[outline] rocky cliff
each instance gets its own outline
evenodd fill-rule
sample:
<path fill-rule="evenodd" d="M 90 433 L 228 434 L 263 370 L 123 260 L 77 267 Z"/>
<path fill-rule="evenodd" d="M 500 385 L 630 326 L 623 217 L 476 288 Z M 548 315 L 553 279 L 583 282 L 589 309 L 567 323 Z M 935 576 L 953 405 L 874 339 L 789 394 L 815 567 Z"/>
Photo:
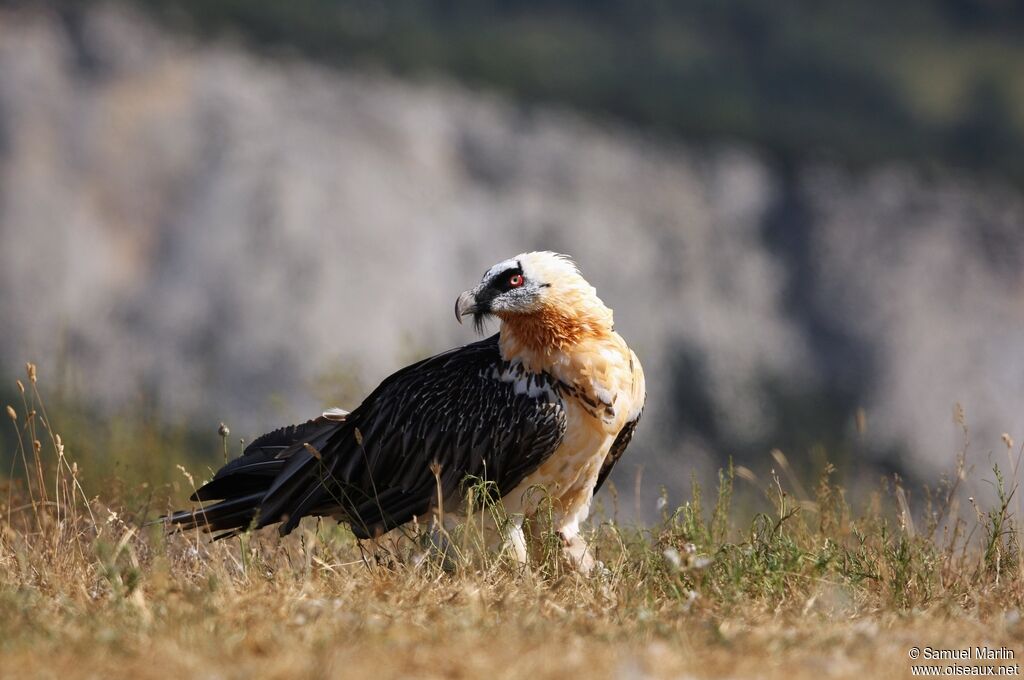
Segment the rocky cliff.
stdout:
<path fill-rule="evenodd" d="M 407 361 L 472 339 L 470 329 L 453 323 L 451 303 L 493 263 L 525 249 L 552 249 L 572 254 L 616 314 L 617 326 L 646 364 L 651 404 L 632 457 L 670 486 L 686 484 L 691 466 L 706 471 L 730 454 L 763 460 L 774 445 L 799 459 L 818 445 L 914 473 L 947 468 L 961 440 L 951 414 L 957 401 L 966 407 L 975 452 L 1000 451 L 1002 431 L 1024 440 L 1024 199 L 1012 186 L 940 170 L 892 166 L 854 172 L 824 162 L 779 167 L 746 148 L 692 146 L 550 109 L 526 108 L 447 82 L 410 84 L 378 73 L 334 71 L 293 60 L 257 57 L 233 45 L 193 43 L 119 10 L 97 8 L 71 20 L 36 11 L 0 10 L 0 361 L 8 377 L 28 358 L 39 362 L 78 396 L 109 410 L 143 402 L 212 430 L 221 419 L 247 435 L 313 413 L 328 401 L 351 407 L 361 392 Z M 866 416 L 863 434 L 853 428 L 858 407 Z M 625 465 L 619 480 L 631 479 L 636 467 Z"/>

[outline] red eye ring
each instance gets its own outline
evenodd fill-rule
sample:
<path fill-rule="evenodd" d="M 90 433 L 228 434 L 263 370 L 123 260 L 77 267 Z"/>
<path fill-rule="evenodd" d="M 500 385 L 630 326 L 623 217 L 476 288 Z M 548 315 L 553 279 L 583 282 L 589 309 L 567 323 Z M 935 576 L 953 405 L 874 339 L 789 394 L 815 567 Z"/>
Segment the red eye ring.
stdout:
<path fill-rule="evenodd" d="M 509 281 L 509 285 L 513 288 L 517 288 L 522 286 L 524 282 L 524 277 L 520 274 L 515 274 L 510 277 Z"/>

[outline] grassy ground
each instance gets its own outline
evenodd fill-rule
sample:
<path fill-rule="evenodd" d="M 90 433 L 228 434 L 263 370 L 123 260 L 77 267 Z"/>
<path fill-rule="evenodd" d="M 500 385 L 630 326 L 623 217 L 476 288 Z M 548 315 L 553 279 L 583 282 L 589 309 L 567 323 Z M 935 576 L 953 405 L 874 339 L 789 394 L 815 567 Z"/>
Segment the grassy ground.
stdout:
<path fill-rule="evenodd" d="M 20 439 L 13 481 L 0 482 L 0 677 L 469 677 L 909 677 L 911 648 L 958 649 L 983 645 L 1012 649 L 1018 659 L 942 661 L 936 665 L 1012 667 L 1024 652 L 1024 628 L 1019 620 L 1024 572 L 1013 511 L 1016 476 L 997 469 L 989 474 L 998 491 L 992 508 L 963 499 L 960 484 L 969 472 L 962 459 L 952 475 L 913 509 L 896 481 L 882 487 L 861 509 L 853 510 L 827 475 L 807 497 L 788 493 L 786 458 L 776 456 L 781 479 L 756 480 L 745 469 L 723 471 L 717 495 L 703 499 L 699 488 L 682 508 L 665 507 L 661 523 L 641 529 L 604 521 L 591 525 L 592 542 L 605 568 L 587 579 L 568 570 L 541 529 L 528 568 L 482 549 L 471 526 L 446 537 L 441 547 L 379 560 L 365 554 L 344 529 L 311 521 L 283 540 L 271 531 L 213 544 L 198 534 L 165 536 L 160 526 L 143 526 L 156 510 L 125 510 L 124 493 L 88 498 L 79 483 L 83 474 L 48 421 L 31 371 L 22 402 L 7 410 Z M 731 499 L 736 476 L 764 489 L 770 512 L 743 518 Z M 1014 473 L 1019 454 L 1007 440 L 1007 465 Z"/>

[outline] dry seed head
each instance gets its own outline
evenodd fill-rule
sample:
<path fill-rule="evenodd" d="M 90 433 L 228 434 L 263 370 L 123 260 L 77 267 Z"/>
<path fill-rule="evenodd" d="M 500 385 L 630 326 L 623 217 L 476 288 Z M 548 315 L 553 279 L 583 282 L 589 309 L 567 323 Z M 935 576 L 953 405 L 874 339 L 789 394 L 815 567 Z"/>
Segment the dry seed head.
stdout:
<path fill-rule="evenodd" d="M 322 456 L 320 452 L 315 447 L 308 443 L 304 443 L 303 445 L 306 450 L 317 460 L 322 460 Z"/>
<path fill-rule="evenodd" d="M 781 450 L 776 448 L 771 450 L 770 454 L 774 460 L 778 463 L 780 467 L 784 469 L 788 467 L 788 460 L 784 454 Z"/>
<path fill-rule="evenodd" d="M 863 436 L 867 429 L 867 415 L 864 408 L 858 408 L 855 413 L 855 423 L 858 434 Z"/>
<path fill-rule="evenodd" d="M 17 422 L 17 414 L 15 410 L 11 405 L 7 405 L 6 409 L 8 415 L 13 421 Z"/>
<path fill-rule="evenodd" d="M 20 379 L 16 379 L 16 384 L 20 392 L 23 394 L 25 393 L 25 388 L 23 383 Z"/>
<path fill-rule="evenodd" d="M 752 483 L 758 483 L 758 478 L 754 472 L 745 466 L 741 465 L 737 465 L 734 469 L 735 475 Z"/>
<path fill-rule="evenodd" d="M 34 439 L 36 440 L 33 440 L 33 447 L 37 454 L 38 453 L 40 452 L 42 447 L 41 443 L 38 439 Z"/>
<path fill-rule="evenodd" d="M 230 429 L 222 422 L 220 422 L 218 430 L 218 434 L 223 438 L 229 437 L 230 433 Z"/>
<path fill-rule="evenodd" d="M 182 473 L 193 487 L 195 486 L 194 477 L 188 472 L 184 466 L 177 464 L 176 466 Z"/>
<path fill-rule="evenodd" d="M 31 383 L 35 384 L 37 381 L 37 368 L 35 364 L 31 362 L 26 362 L 26 369 L 27 375 Z"/>
<path fill-rule="evenodd" d="M 1014 449 L 1014 442 L 1011 436 L 1007 433 L 1002 433 L 1001 437 L 1004 444 L 1008 449 Z"/>
<path fill-rule="evenodd" d="M 954 420 L 958 425 L 963 426 L 966 424 L 966 417 L 964 408 L 961 403 L 957 402 L 954 407 Z"/>

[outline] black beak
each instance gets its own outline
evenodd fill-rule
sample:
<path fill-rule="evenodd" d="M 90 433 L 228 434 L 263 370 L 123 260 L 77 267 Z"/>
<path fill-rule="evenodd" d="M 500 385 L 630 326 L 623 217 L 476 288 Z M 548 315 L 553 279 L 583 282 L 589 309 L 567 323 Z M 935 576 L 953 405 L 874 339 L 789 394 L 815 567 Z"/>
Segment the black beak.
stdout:
<path fill-rule="evenodd" d="M 475 328 L 478 333 L 482 333 L 485 320 L 491 313 L 490 301 L 492 298 L 488 296 L 489 290 L 479 288 L 463 292 L 455 302 L 455 314 L 458 321 L 462 324 L 462 317 L 472 315 Z"/>

